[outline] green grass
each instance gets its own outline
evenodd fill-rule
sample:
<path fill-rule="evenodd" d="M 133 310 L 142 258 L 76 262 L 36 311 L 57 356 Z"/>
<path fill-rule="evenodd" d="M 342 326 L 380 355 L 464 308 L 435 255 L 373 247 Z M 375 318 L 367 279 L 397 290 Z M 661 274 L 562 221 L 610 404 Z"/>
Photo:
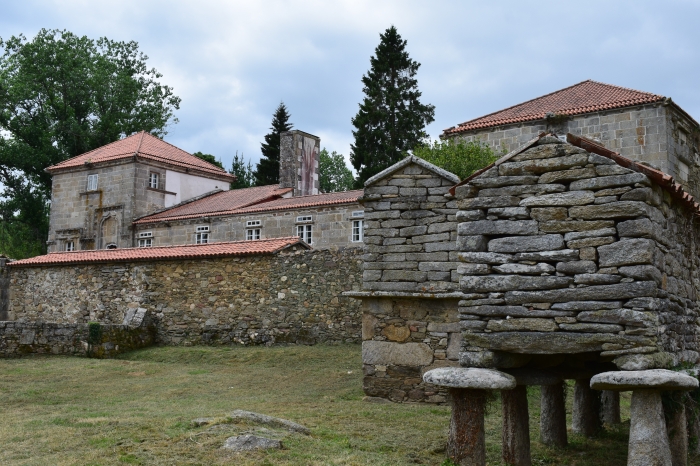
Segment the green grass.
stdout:
<path fill-rule="evenodd" d="M 153 348 L 127 354 L 117 361 L 62 357 L 35 357 L 0 361 L 0 405 L 3 411 L 0 426 L 0 464 L 50 465 L 201 465 L 218 464 L 261 465 L 441 465 L 445 460 L 444 451 L 450 412 L 447 406 L 363 403 L 360 349 L 358 345 L 338 346 L 255 348 Z M 586 439 L 570 434 L 570 447 L 560 450 L 546 448 L 538 443 L 539 391 L 535 388 L 529 391 L 533 465 L 626 465 L 628 423 L 605 431 L 597 439 Z M 233 454 L 220 448 L 226 438 L 244 431 L 255 432 L 258 426 L 222 423 L 214 428 L 193 426 L 191 420 L 198 417 L 224 418 L 236 408 L 282 417 L 309 426 L 312 436 L 268 432 L 283 439 L 284 450 L 239 454 Z M 500 406 L 497 400 L 490 408 L 486 424 L 489 465 L 500 465 Z M 623 416 L 627 416 L 630 397 L 623 397 Z"/>

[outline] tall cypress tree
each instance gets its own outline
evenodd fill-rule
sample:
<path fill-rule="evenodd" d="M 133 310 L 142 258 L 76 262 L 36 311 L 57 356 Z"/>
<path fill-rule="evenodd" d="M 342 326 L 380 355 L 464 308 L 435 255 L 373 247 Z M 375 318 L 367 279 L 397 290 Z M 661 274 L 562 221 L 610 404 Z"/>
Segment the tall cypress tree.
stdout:
<path fill-rule="evenodd" d="M 283 102 L 281 102 L 273 115 L 271 132 L 264 136 L 265 142 L 261 144 L 262 157 L 256 167 L 255 174 L 255 182 L 257 186 L 261 186 L 275 184 L 279 183 L 280 155 L 280 133 L 291 130 L 293 126 L 289 121 L 290 116 Z"/>
<path fill-rule="evenodd" d="M 434 105 L 423 105 L 419 100 L 421 94 L 418 90 L 415 75 L 421 64 L 409 58 L 406 48 L 406 43 L 393 26 L 380 35 L 380 43 L 375 50 L 375 56 L 371 57 L 371 69 L 362 79 L 365 97 L 356 116 L 351 121 L 356 129 L 353 133 L 355 141 L 351 148 L 351 161 L 358 174 L 357 184 L 360 188 L 367 179 L 400 160 L 426 137 L 425 126 L 434 120 Z"/>

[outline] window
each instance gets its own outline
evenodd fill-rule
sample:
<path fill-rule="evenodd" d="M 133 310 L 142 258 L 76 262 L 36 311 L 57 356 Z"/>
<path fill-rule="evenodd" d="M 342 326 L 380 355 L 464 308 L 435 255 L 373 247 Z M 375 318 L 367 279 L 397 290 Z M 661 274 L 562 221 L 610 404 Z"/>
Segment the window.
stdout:
<path fill-rule="evenodd" d="M 296 218 L 296 222 L 298 223 L 302 223 L 311 222 L 312 220 L 312 216 L 299 216 Z"/>
<path fill-rule="evenodd" d="M 151 238 L 144 238 L 138 240 L 138 247 L 142 248 L 145 247 L 152 247 L 152 243 L 153 239 Z"/>
<path fill-rule="evenodd" d="M 363 220 L 353 220 L 352 225 L 352 242 L 362 242 L 363 240 Z"/>
<path fill-rule="evenodd" d="M 205 244 L 209 243 L 209 226 L 197 226 L 196 228 L 196 232 L 195 243 L 198 244 Z"/>
<path fill-rule="evenodd" d="M 74 241 L 67 241 L 65 244 L 65 251 L 75 251 L 75 245 Z"/>
<path fill-rule="evenodd" d="M 251 221 L 247 221 L 246 224 L 247 227 L 252 227 L 261 226 L 261 220 L 253 220 Z"/>
<path fill-rule="evenodd" d="M 150 173 L 149 176 L 149 187 L 154 189 L 158 189 L 159 187 L 159 174 L 157 173 Z"/>
<path fill-rule="evenodd" d="M 148 231 L 150 232 L 143 232 L 139 233 L 139 238 L 149 238 L 153 237 L 153 236 L 152 232 Z"/>
<path fill-rule="evenodd" d="M 246 240 L 257 240 L 261 239 L 261 231 L 260 227 L 255 229 L 247 229 L 246 232 Z"/>
<path fill-rule="evenodd" d="M 364 215 L 364 211 L 353 211 L 352 213 L 352 217 L 363 217 Z"/>
<path fill-rule="evenodd" d="M 98 184 L 98 177 L 97 173 L 92 175 L 88 175 L 87 186 L 87 191 L 93 191 L 97 190 Z"/>
<path fill-rule="evenodd" d="M 304 225 L 298 225 L 297 228 L 297 233 L 300 238 L 308 244 L 310 245 L 312 242 L 312 226 L 311 224 L 308 224 Z"/>

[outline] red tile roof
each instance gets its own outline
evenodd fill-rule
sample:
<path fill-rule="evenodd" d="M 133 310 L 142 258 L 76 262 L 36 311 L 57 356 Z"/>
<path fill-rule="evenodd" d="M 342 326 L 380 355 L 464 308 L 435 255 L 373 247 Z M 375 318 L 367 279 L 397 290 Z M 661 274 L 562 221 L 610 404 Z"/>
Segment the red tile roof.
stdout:
<path fill-rule="evenodd" d="M 182 205 L 175 206 L 157 213 L 146 216 L 134 221 L 134 224 L 151 223 L 159 221 L 178 220 L 216 215 L 217 216 L 229 214 L 241 208 L 273 200 L 293 190 L 290 188 L 281 188 L 277 185 L 264 186 L 219 192 Z"/>
<path fill-rule="evenodd" d="M 503 125 L 536 120 L 544 120 L 547 113 L 570 115 L 576 115 L 618 108 L 658 102 L 664 100 L 663 96 L 602 83 L 591 80 L 587 80 L 577 84 L 482 117 L 477 118 L 444 130 L 443 135 L 447 136 L 452 134 Z"/>
<path fill-rule="evenodd" d="M 44 255 L 12 262 L 8 264 L 13 267 L 79 264 L 94 263 L 125 262 L 185 259 L 195 259 L 252 255 L 273 254 L 297 244 L 309 249 L 311 248 L 298 237 L 284 237 L 251 241 L 222 242 L 198 245 L 187 245 L 140 248 L 130 248 L 106 250 L 97 250 L 66 252 L 55 252 Z"/>
<path fill-rule="evenodd" d="M 232 180 L 234 177 L 221 168 L 216 166 L 186 152 L 146 132 L 140 132 L 57 164 L 45 169 L 50 172 L 54 172 L 66 169 L 85 166 L 87 164 L 95 164 L 126 159 L 136 156 L 138 158 L 147 159 L 172 165 L 182 168 L 205 173 L 217 175 L 217 177 Z"/>
<path fill-rule="evenodd" d="M 207 216 L 220 216 L 302 208 L 355 203 L 362 194 L 362 190 L 283 198 L 270 199 L 290 190 L 290 188 L 280 188 L 276 185 L 227 191 L 209 196 L 191 203 L 138 219 L 133 224 L 143 224 L 166 221 L 182 220 Z"/>

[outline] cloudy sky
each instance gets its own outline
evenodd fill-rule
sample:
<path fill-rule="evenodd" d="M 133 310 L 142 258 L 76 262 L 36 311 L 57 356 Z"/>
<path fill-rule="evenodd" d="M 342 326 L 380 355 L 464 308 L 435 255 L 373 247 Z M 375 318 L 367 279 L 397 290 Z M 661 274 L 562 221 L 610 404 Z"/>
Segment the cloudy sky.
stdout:
<path fill-rule="evenodd" d="M 80 35 L 138 42 L 150 64 L 164 75 L 160 82 L 170 85 L 182 100 L 178 123 L 169 128 L 168 141 L 188 151 L 202 151 L 220 157 L 227 167 L 237 150 L 256 163 L 260 155 L 260 142 L 268 131 L 273 111 L 281 100 L 288 106 L 294 127 L 320 136 L 324 147 L 348 155 L 352 138 L 352 119 L 363 96 L 361 78 L 378 43 L 380 33 L 393 24 L 407 41 L 410 56 L 422 64 L 417 77 L 424 102 L 436 105 L 436 120 L 427 129 L 434 139 L 447 127 L 588 79 L 595 80 L 669 96 L 700 121 L 700 0 L 563 2 L 559 1 L 470 1 L 350 0 L 248 1 L 220 0 L 175 1 L 24 0 L 3 2 L 0 18 L 0 38 L 22 33 L 31 39 L 40 28 L 67 29 Z"/>

